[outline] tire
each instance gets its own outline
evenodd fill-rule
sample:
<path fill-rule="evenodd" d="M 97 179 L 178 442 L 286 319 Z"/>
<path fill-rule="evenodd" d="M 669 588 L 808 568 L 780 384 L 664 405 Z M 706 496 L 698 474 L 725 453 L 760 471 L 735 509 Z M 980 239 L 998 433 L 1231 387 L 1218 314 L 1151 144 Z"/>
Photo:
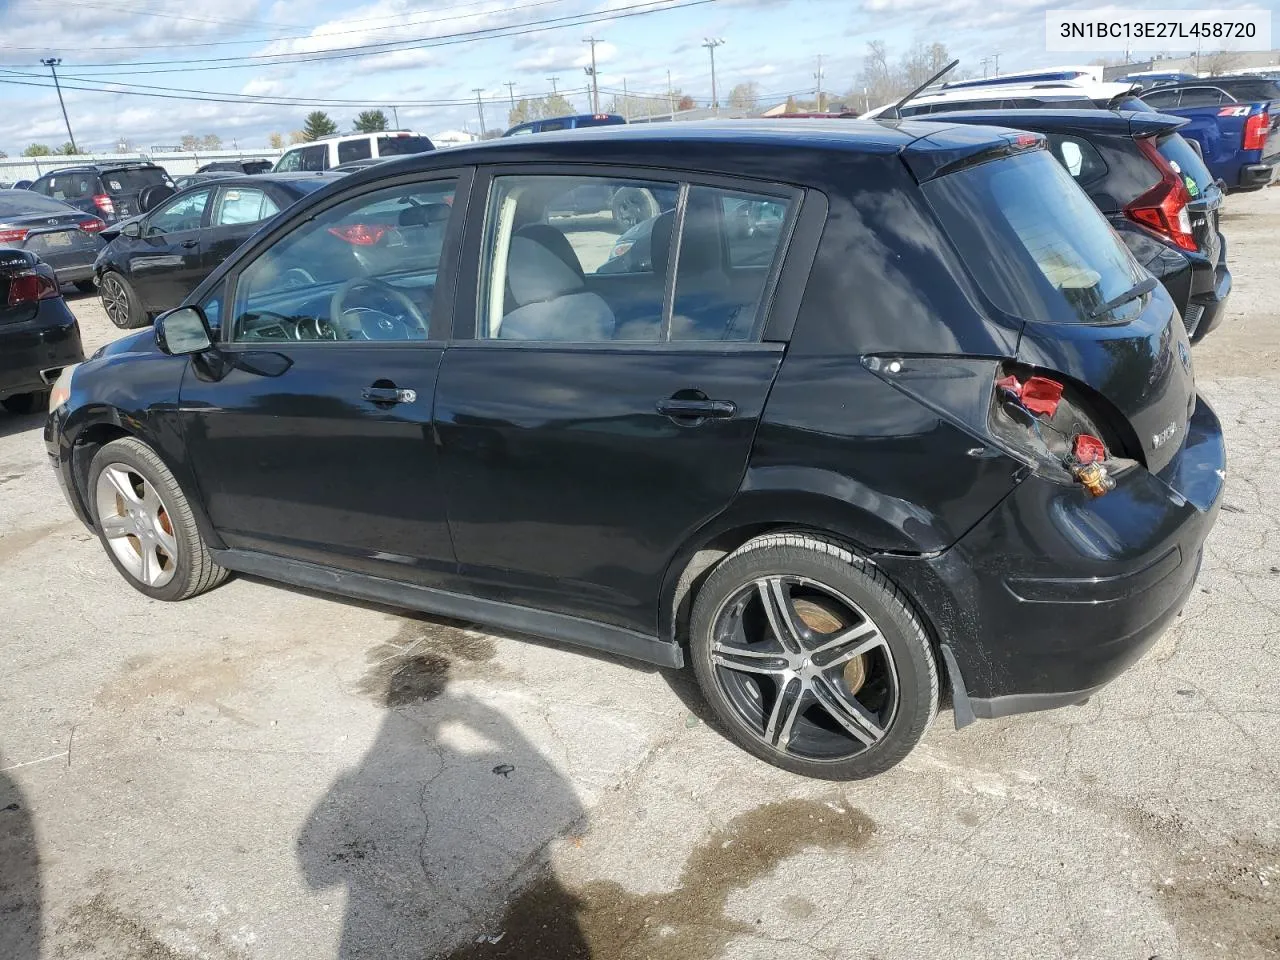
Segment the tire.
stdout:
<path fill-rule="evenodd" d="M 809 777 L 838 781 L 867 778 L 894 767 L 917 745 L 938 712 L 940 671 L 925 630 L 904 594 L 878 569 L 835 541 L 802 532 L 759 536 L 725 558 L 706 579 L 693 603 L 690 626 L 690 654 L 702 692 L 732 739 L 750 753 L 778 767 Z"/>
<path fill-rule="evenodd" d="M 0 404 L 8 413 L 18 416 L 28 416 L 47 409 L 49 392 L 44 390 L 15 394 L 0 400 Z"/>
<path fill-rule="evenodd" d="M 100 278 L 98 287 L 104 311 L 115 326 L 122 329 L 132 329 L 145 326 L 149 319 L 137 293 L 122 275 L 114 271 L 106 271 Z"/>
<path fill-rule="evenodd" d="M 148 445 L 130 436 L 104 445 L 94 457 L 89 470 L 87 498 L 103 548 L 114 565 L 131 585 L 153 599 L 172 601 L 183 600 L 214 588 L 225 580 L 229 573 L 213 561 L 198 531 L 188 500 L 167 467 Z"/>
<path fill-rule="evenodd" d="M 623 187 L 615 192 L 611 201 L 611 209 L 615 227 L 622 233 L 640 223 L 658 215 L 661 211 L 657 201 L 648 189 L 636 187 Z"/>
<path fill-rule="evenodd" d="M 78 291 L 87 294 L 94 294 L 97 290 L 97 286 L 95 281 L 91 279 L 75 281 L 74 285 Z"/>

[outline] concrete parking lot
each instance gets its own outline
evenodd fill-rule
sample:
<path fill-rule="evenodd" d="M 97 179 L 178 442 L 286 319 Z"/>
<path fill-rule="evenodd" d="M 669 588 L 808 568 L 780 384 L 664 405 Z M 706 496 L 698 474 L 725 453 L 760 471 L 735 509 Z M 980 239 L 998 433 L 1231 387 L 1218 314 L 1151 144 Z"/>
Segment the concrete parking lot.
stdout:
<path fill-rule="evenodd" d="M 244 578 L 179 606 L 150 601 L 127 586 L 62 501 L 40 441 L 41 418 L 0 419 L 0 960 L 331 960 L 407 960 L 439 956 L 629 960 L 885 960 L 916 957 L 1257 958 L 1280 956 L 1280 278 L 1280 189 L 1230 198 L 1225 223 L 1236 286 L 1227 322 L 1194 354 L 1201 385 L 1228 431 L 1230 469 L 1224 508 L 1208 547 L 1199 587 L 1176 625 L 1139 665 L 1083 707 L 953 729 L 945 713 L 904 765 L 872 781 L 840 785 L 802 780 L 757 762 L 710 728 L 690 677 L 457 623 L 295 591 Z M 116 335 L 92 297 L 72 299 L 90 350 Z"/>

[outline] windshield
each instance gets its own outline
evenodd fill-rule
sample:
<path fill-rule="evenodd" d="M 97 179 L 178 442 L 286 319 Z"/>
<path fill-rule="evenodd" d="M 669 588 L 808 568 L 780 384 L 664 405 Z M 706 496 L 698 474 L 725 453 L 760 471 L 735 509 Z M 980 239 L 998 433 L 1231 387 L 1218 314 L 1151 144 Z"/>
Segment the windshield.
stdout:
<path fill-rule="evenodd" d="M 1009 158 L 979 164 L 923 184 L 926 195 L 969 270 L 987 297 L 1002 311 L 1027 320 L 1066 323 L 1090 322 L 1100 307 L 1125 293 L 1146 276 L 1103 216 L 1067 172 L 1046 150 L 1038 150 Z M 1129 319 L 1142 309 L 1137 299 L 1108 310 L 1103 320 Z"/>
<path fill-rule="evenodd" d="M 1175 133 L 1161 138 L 1157 141 L 1157 149 L 1183 181 L 1193 200 L 1202 196 L 1214 185 L 1214 180 L 1198 154 L 1180 134 Z"/>
<path fill-rule="evenodd" d="M 60 215 L 77 212 L 72 208 L 58 201 L 30 191 L 5 191 L 0 194 L 0 217 L 16 217 L 41 214 Z"/>
<path fill-rule="evenodd" d="M 145 167 L 141 168 L 126 168 L 101 172 L 101 179 L 107 192 L 113 195 L 139 192 L 147 186 L 166 183 L 168 178 L 164 170 L 158 167 Z"/>
<path fill-rule="evenodd" d="M 380 157 L 404 155 L 425 152 L 433 149 L 433 145 L 427 137 L 419 136 L 385 136 L 378 138 L 378 153 Z"/>

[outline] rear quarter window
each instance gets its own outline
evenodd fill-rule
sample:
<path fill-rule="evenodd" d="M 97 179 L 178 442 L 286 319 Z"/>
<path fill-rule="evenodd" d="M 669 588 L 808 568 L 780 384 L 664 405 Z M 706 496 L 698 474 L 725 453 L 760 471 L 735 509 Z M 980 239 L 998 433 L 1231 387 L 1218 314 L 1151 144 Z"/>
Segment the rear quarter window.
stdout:
<path fill-rule="evenodd" d="M 1096 181 L 1106 174 L 1108 170 L 1107 165 L 1098 151 L 1089 141 L 1078 137 L 1054 134 L 1047 137 L 1048 147 L 1053 154 L 1063 165 L 1072 178 L 1082 185 L 1087 185 Z"/>
<path fill-rule="evenodd" d="M 1157 142 L 1157 149 L 1182 179 L 1193 199 L 1201 196 L 1213 186 L 1214 180 L 1200 157 L 1185 139 L 1179 134 L 1175 133 L 1160 138 Z"/>
<path fill-rule="evenodd" d="M 1042 149 L 1007 158 L 982 163 L 923 184 L 925 194 L 972 276 L 992 303 L 1005 313 L 1031 321 L 1065 323 L 1091 322 L 1100 308 L 1132 287 L 1142 276 L 1141 269 L 1100 212 L 1059 161 Z M 1107 314 L 1107 320 L 1124 319 L 1142 308 L 1136 299 Z"/>

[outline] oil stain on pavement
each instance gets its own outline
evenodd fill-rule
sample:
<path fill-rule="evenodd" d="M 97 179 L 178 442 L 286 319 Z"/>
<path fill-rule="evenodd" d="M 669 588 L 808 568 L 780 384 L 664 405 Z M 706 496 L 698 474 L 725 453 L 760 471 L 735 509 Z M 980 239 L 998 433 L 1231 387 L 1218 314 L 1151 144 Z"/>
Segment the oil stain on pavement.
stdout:
<path fill-rule="evenodd" d="M 448 956 L 450 960 L 698 960 L 713 960 L 737 936 L 751 934 L 754 925 L 728 917 L 725 910 L 732 893 L 749 885 L 784 860 L 809 848 L 853 851 L 869 842 L 877 827 L 863 812 L 811 800 L 792 800 L 765 805 L 738 816 L 724 828 L 713 832 L 688 858 L 676 890 L 657 894 L 636 894 L 611 881 L 594 881 L 572 891 L 549 873 L 532 884 L 512 901 L 500 926 L 501 936 L 463 945 Z"/>
<path fill-rule="evenodd" d="M 391 708 L 433 699 L 443 692 L 451 670 L 456 676 L 459 668 L 487 663 L 496 655 L 496 646 L 492 637 L 468 630 L 470 625 L 423 617 L 405 616 L 395 638 L 374 648 L 368 652 L 369 669 L 357 684 L 357 690 Z"/>

